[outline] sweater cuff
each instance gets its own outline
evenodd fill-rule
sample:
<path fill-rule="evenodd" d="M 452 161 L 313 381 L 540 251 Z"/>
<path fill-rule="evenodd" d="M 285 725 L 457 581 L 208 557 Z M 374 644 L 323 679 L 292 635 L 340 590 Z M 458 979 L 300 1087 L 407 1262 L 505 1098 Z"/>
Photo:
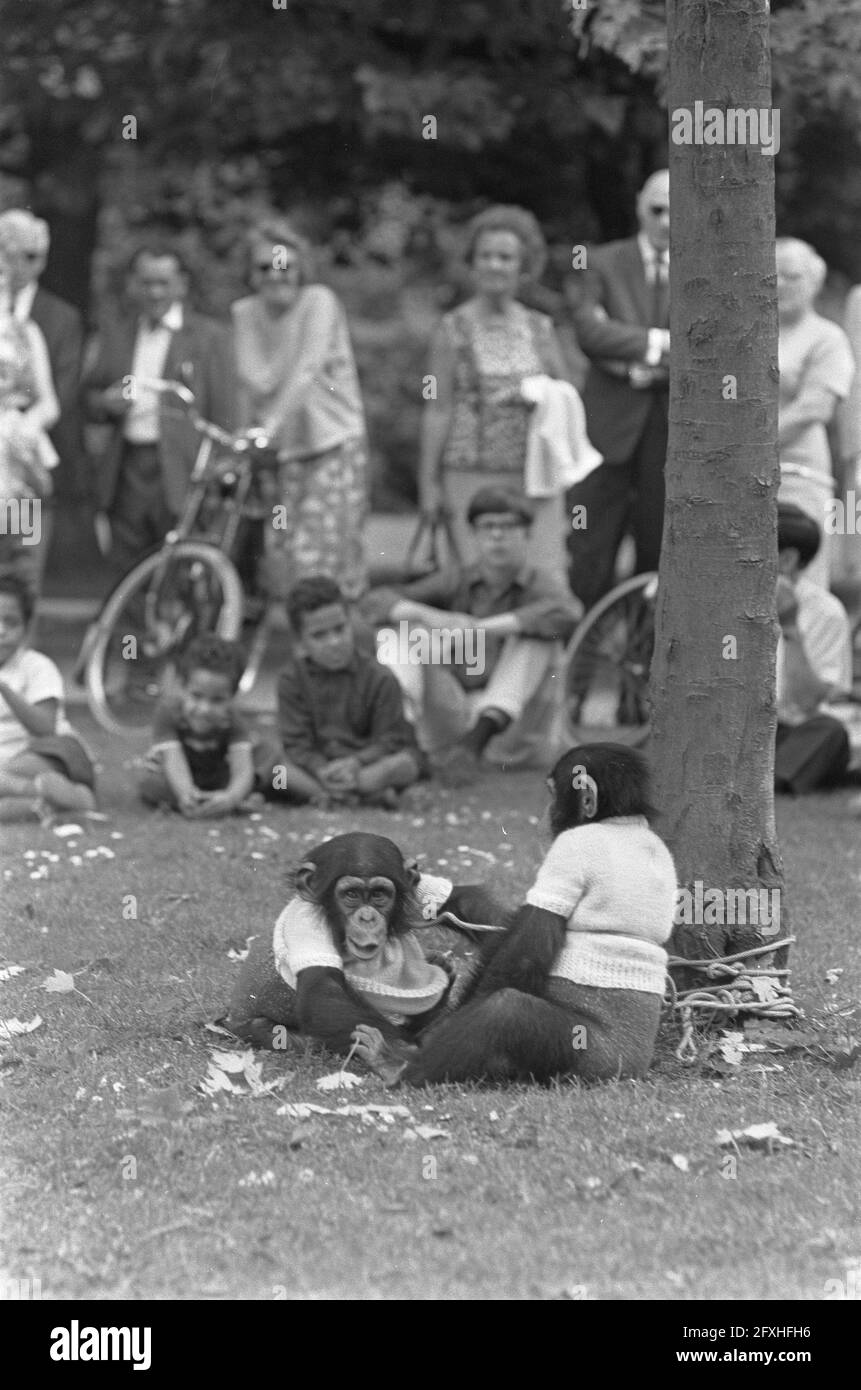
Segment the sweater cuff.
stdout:
<path fill-rule="evenodd" d="M 554 914 L 561 917 L 567 921 L 570 917 L 576 904 L 570 897 L 556 896 L 545 891 L 541 891 L 534 887 L 527 892 L 525 900 L 527 904 Z"/>

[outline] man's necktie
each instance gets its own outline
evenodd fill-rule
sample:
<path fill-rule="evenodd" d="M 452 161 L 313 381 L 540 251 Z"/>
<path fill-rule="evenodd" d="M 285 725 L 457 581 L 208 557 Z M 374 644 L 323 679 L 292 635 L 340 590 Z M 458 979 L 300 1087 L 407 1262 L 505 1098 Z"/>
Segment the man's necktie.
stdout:
<path fill-rule="evenodd" d="M 663 329 L 669 327 L 669 298 L 668 263 L 658 252 L 654 262 L 654 277 L 652 285 L 652 313 L 650 326 Z"/>

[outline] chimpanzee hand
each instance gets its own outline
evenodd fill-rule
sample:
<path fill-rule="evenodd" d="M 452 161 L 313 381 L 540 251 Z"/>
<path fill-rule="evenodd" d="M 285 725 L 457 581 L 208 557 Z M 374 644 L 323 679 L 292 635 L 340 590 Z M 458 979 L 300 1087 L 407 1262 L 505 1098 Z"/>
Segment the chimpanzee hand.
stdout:
<path fill-rule="evenodd" d="M 392 1040 L 387 1040 L 379 1030 L 370 1025 L 361 1024 L 351 1033 L 356 1055 L 377 1075 L 389 1086 L 397 1084 L 411 1057 L 417 1053 L 418 1048 Z"/>
<path fill-rule="evenodd" d="M 441 905 L 438 916 L 448 911 L 454 917 L 467 924 L 474 923 L 482 925 L 506 926 L 511 914 L 483 884 L 475 885 L 456 885 L 447 900 Z"/>
<path fill-rule="evenodd" d="M 441 952 L 428 951 L 424 953 L 427 962 L 444 970 L 452 984 L 457 980 L 457 970 L 454 961 Z"/>

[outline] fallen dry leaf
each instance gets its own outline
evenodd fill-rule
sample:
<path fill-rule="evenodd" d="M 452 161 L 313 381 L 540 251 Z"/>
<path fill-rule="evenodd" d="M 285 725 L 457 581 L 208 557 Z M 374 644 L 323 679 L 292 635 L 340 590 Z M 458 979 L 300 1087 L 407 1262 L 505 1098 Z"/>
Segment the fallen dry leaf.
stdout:
<path fill-rule="evenodd" d="M 775 1122 L 767 1122 L 736 1130 L 719 1130 L 714 1139 L 720 1146 L 735 1145 L 757 1148 L 762 1147 L 770 1151 L 773 1146 L 794 1147 L 795 1141 L 780 1133 Z"/>
<path fill-rule="evenodd" d="M 337 1113 L 333 1109 L 313 1103 L 298 1103 L 285 1103 L 276 1110 L 276 1116 L 285 1116 L 299 1120 L 304 1120 L 315 1114 L 329 1115 Z"/>
<path fill-rule="evenodd" d="M 772 1002 L 780 998 L 777 978 L 765 976 L 754 976 L 751 980 L 751 985 L 756 1001 L 767 1003 Z"/>
<path fill-rule="evenodd" d="M 770 1024 L 764 1021 L 753 1025 L 749 1025 L 744 1034 L 751 1046 L 757 1045 L 765 1050 L 778 1052 L 798 1050 L 817 1046 L 822 1042 L 821 1035 L 811 1030 L 789 1028 L 784 1024 Z"/>
<path fill-rule="evenodd" d="M 365 1084 L 366 1078 L 348 1071 L 337 1071 L 320 1078 L 316 1083 L 316 1089 L 325 1092 L 340 1089 L 351 1089 Z"/>
<path fill-rule="evenodd" d="M 41 1026 L 43 1022 L 42 1016 L 36 1015 L 33 1019 L 25 1022 L 15 1017 L 5 1020 L 0 1019 L 0 1041 L 8 1041 L 17 1036 L 31 1033 Z"/>
<path fill-rule="evenodd" d="M 392 1123 L 397 1119 L 412 1120 L 412 1115 L 406 1107 L 377 1104 L 360 1105 L 346 1104 L 335 1109 L 310 1102 L 283 1103 L 276 1111 L 276 1115 L 301 1120 L 313 1114 L 334 1115 L 340 1117 L 377 1117 L 386 1122 Z"/>
<path fill-rule="evenodd" d="M 206 1076 L 200 1082 L 198 1088 L 203 1094 L 211 1096 L 215 1095 L 222 1091 L 235 1094 L 243 1094 L 243 1088 L 230 1080 L 229 1076 L 210 1062 L 208 1068 Z"/>
<path fill-rule="evenodd" d="M 42 983 L 42 988 L 49 992 L 71 992 L 77 990 L 73 976 L 67 972 L 56 969 L 51 976 L 47 977 Z"/>
<path fill-rule="evenodd" d="M 209 1062 L 207 1073 L 197 1088 L 205 1095 L 214 1095 L 221 1092 L 258 1097 L 268 1094 L 282 1085 L 287 1078 L 282 1076 L 264 1084 L 262 1078 L 262 1061 L 257 1060 L 251 1048 L 241 1052 L 229 1052 L 213 1048 Z M 241 1075 L 249 1090 L 230 1079 Z"/>
<path fill-rule="evenodd" d="M 249 1049 L 243 1052 L 230 1052 L 217 1049 L 213 1049 L 211 1055 L 212 1060 L 219 1069 L 227 1073 L 232 1074 L 244 1071 L 249 1062 L 253 1062 L 255 1054 Z"/>
<path fill-rule="evenodd" d="M 410 1140 L 415 1139 L 431 1140 L 437 1138 L 450 1138 L 450 1132 L 443 1129 L 427 1125 L 416 1125 L 405 1129 L 403 1137 Z"/>

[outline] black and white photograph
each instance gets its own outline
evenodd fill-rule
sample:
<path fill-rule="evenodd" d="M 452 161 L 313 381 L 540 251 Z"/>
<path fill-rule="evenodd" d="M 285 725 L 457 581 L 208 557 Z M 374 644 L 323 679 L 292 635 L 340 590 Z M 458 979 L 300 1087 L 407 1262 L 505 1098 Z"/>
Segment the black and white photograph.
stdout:
<path fill-rule="evenodd" d="M 180 1336 L 199 1352 L 198 1376 L 222 1370 L 218 1302 L 275 1344 L 260 1306 L 289 1302 L 574 1302 L 591 1305 L 576 1333 L 606 1329 L 605 1371 L 718 1363 L 826 1367 L 861 1278 L 861 2 L 830 0 L 0 0 L 0 1291 L 27 1365 L 57 1377 L 93 1362 L 164 1376 Z"/>

